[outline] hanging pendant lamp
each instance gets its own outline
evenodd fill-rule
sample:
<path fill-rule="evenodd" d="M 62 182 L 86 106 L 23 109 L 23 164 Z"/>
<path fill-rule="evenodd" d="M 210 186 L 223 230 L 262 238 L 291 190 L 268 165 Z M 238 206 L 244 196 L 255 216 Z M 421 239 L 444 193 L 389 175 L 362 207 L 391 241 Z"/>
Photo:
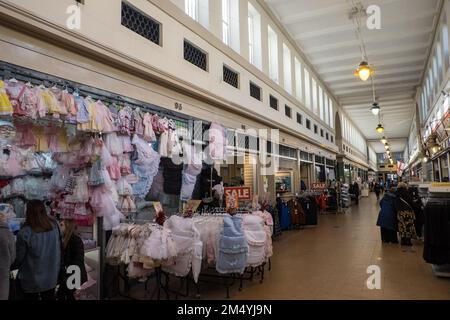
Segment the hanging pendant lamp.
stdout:
<path fill-rule="evenodd" d="M 387 144 L 387 140 L 383 135 L 383 139 L 382 137 L 381 141 L 383 144 Z"/>
<path fill-rule="evenodd" d="M 373 115 L 377 116 L 380 112 L 380 107 L 378 103 L 376 102 L 374 102 L 371 108 L 371 111 Z"/>
<path fill-rule="evenodd" d="M 384 128 L 381 123 L 379 123 L 376 129 L 377 132 L 381 134 L 384 132 Z"/>
<path fill-rule="evenodd" d="M 354 74 L 359 77 L 363 82 L 367 81 L 374 72 L 374 71 L 369 65 L 366 61 L 362 61 L 359 65 L 357 69 Z"/>

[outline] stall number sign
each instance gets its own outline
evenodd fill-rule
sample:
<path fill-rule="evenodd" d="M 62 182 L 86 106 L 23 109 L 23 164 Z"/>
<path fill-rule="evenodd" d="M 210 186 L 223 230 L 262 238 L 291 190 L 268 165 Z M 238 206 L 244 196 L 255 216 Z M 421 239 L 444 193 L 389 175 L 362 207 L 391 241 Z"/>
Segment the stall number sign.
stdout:
<path fill-rule="evenodd" d="M 312 183 L 312 190 L 325 190 L 326 188 L 326 183 Z"/>
<path fill-rule="evenodd" d="M 252 200 L 252 195 L 251 188 L 249 187 L 225 187 L 224 190 L 225 194 L 227 197 L 233 194 L 234 192 L 234 194 L 239 201 L 248 200 Z"/>

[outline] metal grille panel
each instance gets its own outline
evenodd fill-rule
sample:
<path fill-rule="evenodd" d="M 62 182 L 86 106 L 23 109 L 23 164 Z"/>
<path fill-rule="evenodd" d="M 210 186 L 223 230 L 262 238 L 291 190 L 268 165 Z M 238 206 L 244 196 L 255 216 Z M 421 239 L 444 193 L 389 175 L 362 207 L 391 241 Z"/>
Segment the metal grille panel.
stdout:
<path fill-rule="evenodd" d="M 184 59 L 189 62 L 201 69 L 205 71 L 207 71 L 207 54 L 187 41 L 185 39 L 184 44 Z"/>
<path fill-rule="evenodd" d="M 285 115 L 290 118 L 292 118 L 292 110 L 289 106 L 285 105 Z"/>
<path fill-rule="evenodd" d="M 302 124 L 303 120 L 302 122 L 302 115 L 298 113 L 297 114 L 297 122 L 298 124 Z"/>
<path fill-rule="evenodd" d="M 239 88 L 239 74 L 224 65 L 223 68 L 223 81 L 227 83 L 236 88 Z"/>
<path fill-rule="evenodd" d="M 121 24 L 136 33 L 156 44 L 160 45 L 160 40 L 161 24 L 152 18 L 142 13 L 138 10 L 126 3 L 122 1 L 121 20 Z"/>
<path fill-rule="evenodd" d="M 250 82 L 250 96 L 260 101 L 261 101 L 261 88 L 254 84 L 255 83 Z"/>
<path fill-rule="evenodd" d="M 278 100 L 276 98 L 271 95 L 270 96 L 270 107 L 276 110 L 278 110 Z"/>

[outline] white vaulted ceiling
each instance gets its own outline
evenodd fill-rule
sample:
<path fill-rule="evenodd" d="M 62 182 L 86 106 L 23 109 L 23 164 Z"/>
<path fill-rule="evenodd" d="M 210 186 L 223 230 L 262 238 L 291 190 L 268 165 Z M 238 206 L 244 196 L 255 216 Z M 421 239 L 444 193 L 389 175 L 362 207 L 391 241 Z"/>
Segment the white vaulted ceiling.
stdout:
<path fill-rule="evenodd" d="M 353 21 L 348 17 L 353 4 L 361 2 L 365 9 L 370 5 L 378 5 L 381 9 L 381 30 L 367 30 L 364 18 L 362 32 L 369 62 L 376 70 L 375 76 L 376 96 L 382 109 L 382 120 L 386 130 L 386 137 L 403 138 L 408 136 L 412 118 L 416 88 L 420 83 L 432 42 L 435 27 L 441 5 L 441 0 L 364 0 L 358 1 L 337 0 L 265 0 L 269 7 L 282 23 L 349 116 L 368 140 L 381 138 L 375 131 L 379 119 L 371 114 L 370 108 L 373 101 L 370 81 L 364 82 L 352 75 L 362 59 Z"/>

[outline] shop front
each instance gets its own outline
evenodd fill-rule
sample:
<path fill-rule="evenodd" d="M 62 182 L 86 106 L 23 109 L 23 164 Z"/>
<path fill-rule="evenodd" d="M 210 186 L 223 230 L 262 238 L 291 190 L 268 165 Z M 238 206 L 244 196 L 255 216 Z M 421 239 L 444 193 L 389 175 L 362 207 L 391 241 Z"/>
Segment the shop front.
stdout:
<path fill-rule="evenodd" d="M 316 155 L 315 158 L 315 181 L 318 182 L 326 182 L 326 172 L 325 157 Z"/>
<path fill-rule="evenodd" d="M 336 181 L 336 161 L 331 159 L 326 159 L 326 165 L 325 169 L 326 173 L 326 177 L 327 181 Z"/>
<path fill-rule="evenodd" d="M 278 196 L 292 196 L 300 191 L 301 187 L 298 156 L 298 150 L 294 148 L 283 145 L 279 145 L 278 169 L 275 175 L 275 191 Z"/>
<path fill-rule="evenodd" d="M 300 187 L 301 191 L 304 191 L 309 190 L 313 181 L 313 159 L 314 155 L 310 153 L 304 151 L 300 151 Z"/>

